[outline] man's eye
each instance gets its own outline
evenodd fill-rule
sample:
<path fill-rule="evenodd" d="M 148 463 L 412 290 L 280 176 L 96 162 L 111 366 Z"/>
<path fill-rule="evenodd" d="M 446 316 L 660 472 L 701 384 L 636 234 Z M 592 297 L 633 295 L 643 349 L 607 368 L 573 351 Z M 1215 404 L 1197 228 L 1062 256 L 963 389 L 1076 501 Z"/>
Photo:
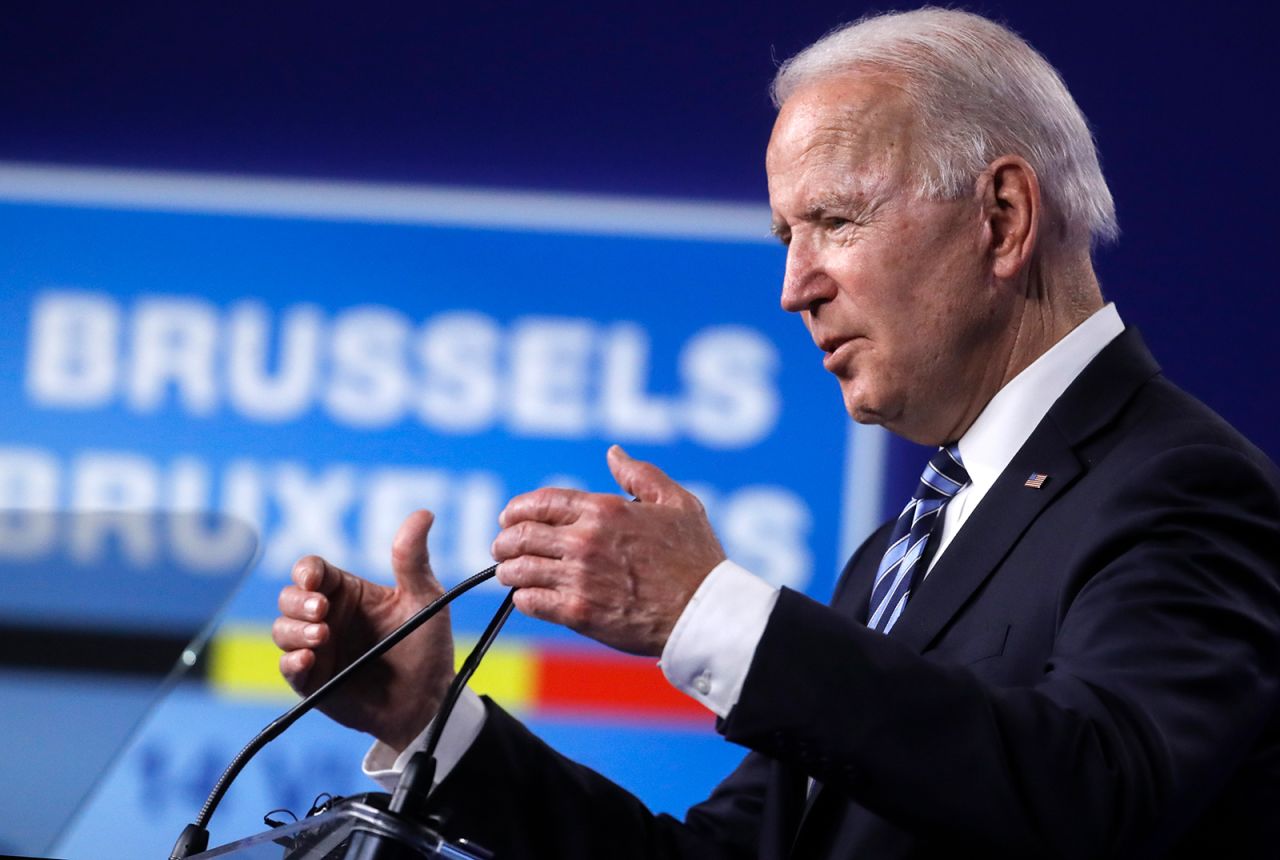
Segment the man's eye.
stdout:
<path fill-rule="evenodd" d="M 837 217 L 832 217 L 827 219 L 828 229 L 834 230 L 838 230 L 854 223 L 848 219 Z"/>

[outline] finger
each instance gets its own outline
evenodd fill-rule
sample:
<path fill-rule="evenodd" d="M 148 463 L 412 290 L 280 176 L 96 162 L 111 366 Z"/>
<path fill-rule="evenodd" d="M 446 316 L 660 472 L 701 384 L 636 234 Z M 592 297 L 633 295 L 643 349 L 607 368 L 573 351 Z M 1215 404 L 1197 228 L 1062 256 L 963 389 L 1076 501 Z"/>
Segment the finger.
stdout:
<path fill-rule="evenodd" d="M 280 656 L 279 663 L 279 669 L 286 682 L 294 689 L 300 691 L 304 689 L 311 671 L 315 664 L 315 655 L 313 651 L 305 649 L 288 651 Z"/>
<path fill-rule="evenodd" d="M 329 605 L 328 598 L 316 592 L 307 591 L 291 584 L 281 590 L 278 600 L 278 606 L 281 613 L 288 617 L 308 621 L 321 621 L 326 617 Z"/>
<path fill-rule="evenodd" d="M 495 539 L 491 547 L 492 557 L 499 562 L 525 555 L 559 559 L 565 555 L 562 541 L 563 533 L 562 529 L 539 522 L 525 520 L 502 530 Z"/>
<path fill-rule="evenodd" d="M 623 490 L 641 501 L 687 508 L 694 497 L 652 463 L 634 459 L 619 445 L 612 445 L 607 452 L 607 463 L 616 481 Z"/>
<path fill-rule="evenodd" d="M 330 595 L 339 589 L 343 583 L 345 577 L 351 576 L 344 571 L 332 565 L 319 556 L 310 555 L 297 560 L 292 571 L 292 579 L 295 585 L 304 590 Z"/>
<path fill-rule="evenodd" d="M 328 641 L 329 635 L 328 624 L 307 622 L 279 616 L 272 625 L 272 638 L 277 647 L 285 651 L 318 647 Z"/>
<path fill-rule="evenodd" d="M 561 488 L 543 488 L 533 492 L 519 495 L 510 500 L 499 516 L 499 524 L 505 528 L 526 520 L 546 523 L 552 525 L 566 525 L 575 522 L 580 516 L 586 494 L 580 491 Z"/>
<path fill-rule="evenodd" d="M 553 588 L 560 583 L 564 569 L 563 563 L 552 559 L 526 555 L 501 562 L 497 568 L 496 577 L 503 586 L 515 588 Z"/>
<path fill-rule="evenodd" d="M 434 520 L 434 515 L 426 509 L 413 512 L 403 521 L 397 532 L 392 545 L 392 568 L 397 586 L 406 592 L 427 601 L 436 598 L 440 589 L 430 568 L 427 537 Z"/>
<path fill-rule="evenodd" d="M 581 620 L 572 615 L 569 602 L 563 595 L 551 589 L 530 587 L 518 589 L 513 595 L 513 603 L 521 613 L 533 618 L 572 627 Z"/>

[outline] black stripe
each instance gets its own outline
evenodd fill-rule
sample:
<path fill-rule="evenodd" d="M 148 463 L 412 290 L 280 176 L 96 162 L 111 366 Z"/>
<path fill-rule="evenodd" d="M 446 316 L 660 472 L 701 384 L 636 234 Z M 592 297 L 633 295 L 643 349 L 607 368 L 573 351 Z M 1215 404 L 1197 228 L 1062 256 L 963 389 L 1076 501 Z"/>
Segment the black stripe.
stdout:
<path fill-rule="evenodd" d="M 162 677 L 175 666 L 195 633 L 180 634 L 103 630 L 64 627 L 0 624 L 0 666 L 46 671 L 72 671 Z M 190 672 L 204 674 L 204 660 L 200 658 Z"/>

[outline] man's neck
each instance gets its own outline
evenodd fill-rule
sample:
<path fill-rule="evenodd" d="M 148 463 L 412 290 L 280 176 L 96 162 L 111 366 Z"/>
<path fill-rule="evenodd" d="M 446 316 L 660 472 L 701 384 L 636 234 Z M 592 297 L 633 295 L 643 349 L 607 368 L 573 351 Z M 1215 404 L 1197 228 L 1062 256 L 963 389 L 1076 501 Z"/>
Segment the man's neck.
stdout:
<path fill-rule="evenodd" d="M 1000 389 L 1102 307 L 1104 303 L 1087 249 L 1072 252 L 1060 251 L 1054 255 L 1046 254 L 1032 265 L 1024 290 L 1022 306 L 1016 318 L 1016 325 L 1002 379 L 995 390 Z"/>
<path fill-rule="evenodd" d="M 1072 254 L 1061 252 L 1053 258 L 1039 259 L 1033 264 L 1023 285 L 1021 300 L 1010 316 L 1008 335 L 995 353 L 984 384 L 976 387 L 976 394 L 965 412 L 945 436 L 944 442 L 960 438 L 995 395 L 1012 380 L 1104 305 L 1103 298 L 1086 249 Z"/>

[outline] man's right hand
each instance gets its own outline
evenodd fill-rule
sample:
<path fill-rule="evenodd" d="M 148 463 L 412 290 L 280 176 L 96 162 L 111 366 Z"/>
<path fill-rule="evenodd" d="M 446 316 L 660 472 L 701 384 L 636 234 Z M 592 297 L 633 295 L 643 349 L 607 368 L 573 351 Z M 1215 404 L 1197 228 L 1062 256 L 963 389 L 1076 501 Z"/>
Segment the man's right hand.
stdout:
<path fill-rule="evenodd" d="M 430 568 L 426 540 L 434 516 L 427 510 L 418 510 L 401 524 L 391 548 L 395 588 L 383 587 L 346 572 L 315 556 L 303 557 L 292 568 L 293 584 L 283 588 L 279 598 L 280 615 L 273 625 L 273 640 L 285 652 L 280 659 L 280 671 L 297 693 L 308 695 L 443 592 Z M 322 704 L 320 709 L 342 724 L 370 734 L 400 752 L 424 729 L 434 716 L 454 675 L 453 643 L 447 609 L 372 664 L 360 670 Z"/>

